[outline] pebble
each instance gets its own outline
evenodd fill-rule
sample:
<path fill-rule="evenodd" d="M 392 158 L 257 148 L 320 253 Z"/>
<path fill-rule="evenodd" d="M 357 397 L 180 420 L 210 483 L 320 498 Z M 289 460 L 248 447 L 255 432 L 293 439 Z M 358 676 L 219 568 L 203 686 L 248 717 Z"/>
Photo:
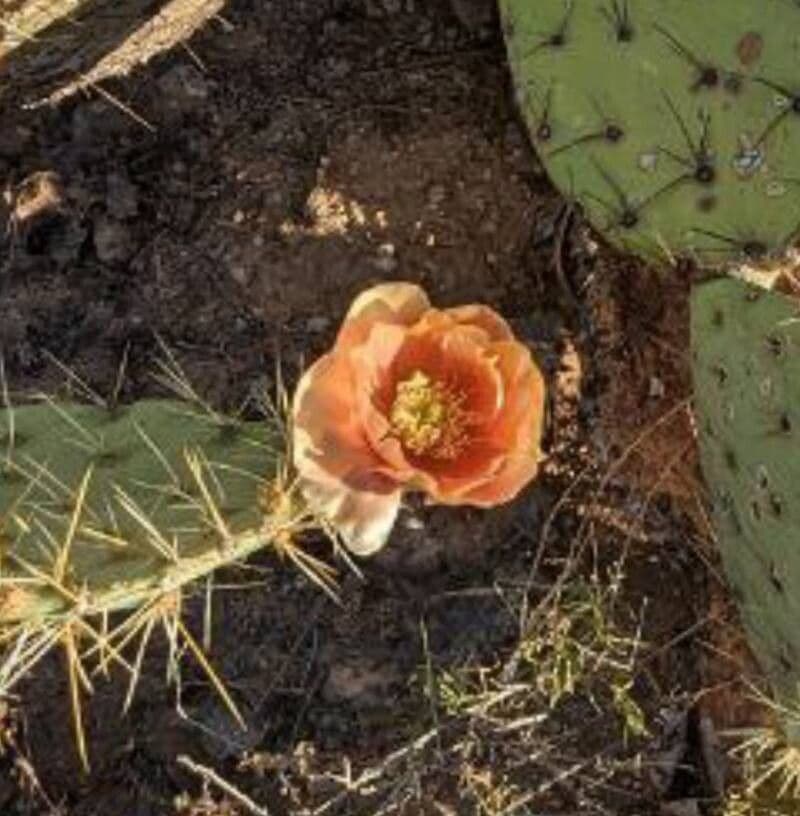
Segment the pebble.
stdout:
<path fill-rule="evenodd" d="M 493 4 L 492 0 L 450 0 L 452 10 L 461 25 L 469 32 L 474 34 L 479 32 L 491 23 L 493 10 Z"/>
<path fill-rule="evenodd" d="M 189 110 L 197 104 L 206 100 L 209 94 L 208 81 L 196 66 L 188 64 L 182 64 L 172 68 L 158 79 L 158 87 L 160 95 L 168 109 L 179 112 Z"/>
<path fill-rule="evenodd" d="M 308 319 L 305 324 L 305 330 L 309 333 L 321 333 L 326 331 L 330 327 L 331 321 L 328 317 L 320 315 L 321 316 L 315 316 Z"/>
<path fill-rule="evenodd" d="M 121 220 L 135 217 L 138 212 L 138 190 L 125 175 L 117 172 L 108 173 L 106 184 L 107 188 L 106 199 L 106 204 L 109 214 L 115 218 Z"/>
<path fill-rule="evenodd" d="M 93 237 L 94 246 L 97 257 L 102 263 L 111 264 L 123 262 L 129 259 L 133 250 L 133 243 L 129 229 L 123 224 L 106 214 L 102 214 L 94 220 Z"/>
<path fill-rule="evenodd" d="M 370 661 L 366 658 L 354 658 L 344 662 L 340 662 L 331 666 L 327 680 L 322 690 L 322 697 L 329 702 L 347 702 L 364 705 L 374 705 L 384 702 L 389 688 L 399 680 L 396 670 L 389 664 Z"/>
<path fill-rule="evenodd" d="M 252 281 L 252 270 L 245 266 L 240 264 L 234 264 L 229 269 L 229 273 L 236 283 L 242 286 L 246 286 Z"/>

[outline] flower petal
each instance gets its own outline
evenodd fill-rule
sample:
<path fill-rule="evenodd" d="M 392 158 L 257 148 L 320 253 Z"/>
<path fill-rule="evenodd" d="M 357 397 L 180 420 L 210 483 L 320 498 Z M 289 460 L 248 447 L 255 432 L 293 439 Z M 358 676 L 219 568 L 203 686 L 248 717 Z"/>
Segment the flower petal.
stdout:
<path fill-rule="evenodd" d="M 328 521 L 349 551 L 358 556 L 368 556 L 380 550 L 387 542 L 395 523 L 403 492 L 394 482 L 380 474 L 362 474 L 363 479 L 357 488 L 351 486 L 354 480 L 352 475 L 348 485 L 331 477 L 321 469 L 310 478 L 306 476 L 299 480 L 299 488 L 315 512 Z"/>
<path fill-rule="evenodd" d="M 344 320 L 359 319 L 376 314 L 382 315 L 391 314 L 396 318 L 392 321 L 408 325 L 420 318 L 430 307 L 430 301 L 422 288 L 415 284 L 404 282 L 385 282 L 374 286 L 360 294 L 352 304 Z"/>
<path fill-rule="evenodd" d="M 431 306 L 429 300 L 423 289 L 415 284 L 404 282 L 387 282 L 375 286 L 361 293 L 352 304 L 344 321 L 368 319 L 374 322 L 378 320 L 397 324 L 410 325 L 417 321 Z"/>
<path fill-rule="evenodd" d="M 428 490 L 435 501 L 444 504 L 470 504 L 483 507 L 489 507 L 509 501 L 536 475 L 541 457 L 540 446 L 544 409 L 544 381 L 527 348 L 515 341 L 493 344 L 491 353 L 503 381 L 504 404 L 496 419 L 486 425 L 472 447 L 458 460 L 444 467 L 434 465 L 427 469 L 436 476 L 436 490 Z"/>
<path fill-rule="evenodd" d="M 355 402 L 356 390 L 353 386 L 352 370 L 347 355 L 333 353 L 324 356 L 305 372 L 297 388 L 293 406 L 294 463 L 299 475 L 300 487 L 312 508 L 335 527 L 348 547 L 358 554 L 373 552 L 385 543 L 395 519 L 401 496 L 401 486 L 384 472 L 383 463 L 367 441 Z"/>
<path fill-rule="evenodd" d="M 472 415 L 471 427 L 492 424 L 503 403 L 503 383 L 499 372 L 484 348 L 485 331 L 455 324 L 447 319 L 445 333 L 430 332 L 420 335 L 402 327 L 377 324 L 366 342 L 352 353 L 358 405 L 365 432 L 373 448 L 386 464 L 386 473 L 405 485 L 430 493 L 437 498 L 448 491 L 446 485 L 464 489 L 472 486 L 487 473 L 487 461 L 492 462 L 498 452 L 480 447 L 480 455 L 447 460 L 409 453 L 392 433 L 389 418 L 398 383 L 419 371 L 465 395 L 464 409 Z"/>
<path fill-rule="evenodd" d="M 336 350 L 345 351 L 355 347 L 366 341 L 374 325 L 384 323 L 392 325 L 411 326 L 430 309 L 430 303 L 424 291 L 414 284 L 402 282 L 379 284 L 367 290 L 357 297 L 351 306 L 339 332 L 336 342 Z"/>
<path fill-rule="evenodd" d="M 492 428 L 491 439 L 496 446 L 507 449 L 512 448 L 518 449 L 524 442 L 538 455 L 543 428 L 545 400 L 545 384 L 541 372 L 528 349 L 517 341 L 494 344 L 492 351 L 505 386 L 506 403 L 496 425 Z"/>
<path fill-rule="evenodd" d="M 395 325 L 375 324 L 366 342 L 352 353 L 355 389 L 355 400 L 365 435 L 376 454 L 395 475 L 398 481 L 407 482 L 415 471 L 408 461 L 399 442 L 392 435 L 388 417 L 394 397 L 393 371 L 397 357 L 407 343 L 407 329 Z"/>
<path fill-rule="evenodd" d="M 463 496 L 463 502 L 483 507 L 489 507 L 510 501 L 537 475 L 542 456 L 540 448 L 544 417 L 545 385 L 541 372 L 526 349 L 517 343 L 508 343 L 500 351 L 499 364 L 508 378 L 507 391 L 510 396 L 506 414 L 494 430 L 493 442 L 509 451 L 493 478 L 475 487 Z"/>
<path fill-rule="evenodd" d="M 511 329 L 506 320 L 489 307 L 477 304 L 471 304 L 444 310 L 446 314 L 452 318 L 457 324 L 474 326 L 484 330 L 492 342 L 510 341 L 514 339 Z"/>

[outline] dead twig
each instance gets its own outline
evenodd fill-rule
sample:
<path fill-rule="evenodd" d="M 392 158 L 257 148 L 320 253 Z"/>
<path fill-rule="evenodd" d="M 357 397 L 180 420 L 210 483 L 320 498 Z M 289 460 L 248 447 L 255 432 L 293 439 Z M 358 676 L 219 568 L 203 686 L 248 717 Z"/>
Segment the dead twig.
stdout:
<path fill-rule="evenodd" d="M 177 760 L 179 765 L 199 777 L 207 783 L 214 786 L 234 800 L 254 816 L 270 816 L 269 811 L 263 806 L 257 804 L 249 797 L 223 778 L 213 769 L 196 762 L 186 755 L 178 755 Z"/>
<path fill-rule="evenodd" d="M 572 202 L 565 204 L 559 217 L 555 235 L 555 239 L 552 258 L 552 264 L 557 280 L 569 307 L 574 312 L 580 312 L 580 305 L 567 278 L 564 266 L 564 247 L 566 236 L 574 220 L 575 208 Z"/>

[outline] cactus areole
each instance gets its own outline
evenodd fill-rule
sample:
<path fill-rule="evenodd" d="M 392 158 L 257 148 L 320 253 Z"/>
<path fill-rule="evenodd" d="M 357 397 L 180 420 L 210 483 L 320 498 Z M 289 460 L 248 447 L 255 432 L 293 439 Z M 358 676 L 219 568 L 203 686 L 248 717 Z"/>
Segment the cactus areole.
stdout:
<path fill-rule="evenodd" d="M 615 244 L 651 259 L 688 255 L 711 266 L 781 254 L 800 227 L 800 5 L 790 0 L 545 0 L 500 0 L 501 13 L 519 105 L 541 160 L 554 183 L 569 198 L 580 203 L 594 226 Z"/>

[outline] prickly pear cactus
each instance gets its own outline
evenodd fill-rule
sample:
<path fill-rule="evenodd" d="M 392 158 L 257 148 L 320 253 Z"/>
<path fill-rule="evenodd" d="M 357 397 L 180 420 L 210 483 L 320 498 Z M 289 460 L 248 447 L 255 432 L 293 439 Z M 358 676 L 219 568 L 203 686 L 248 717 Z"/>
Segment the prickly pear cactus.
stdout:
<path fill-rule="evenodd" d="M 0 627 L 19 621 L 65 619 L 74 614 L 85 616 L 140 605 L 252 552 L 265 543 L 263 492 L 276 469 L 275 436 L 264 423 L 243 423 L 199 411 L 179 401 L 147 401 L 112 409 L 92 406 L 49 403 L 0 411 Z"/>
<path fill-rule="evenodd" d="M 689 254 L 710 265 L 781 252 L 800 227 L 800 4 L 789 0 L 499 0 L 519 105 L 534 143 L 552 180 L 567 196 L 581 203 L 594 225 L 618 245 L 653 259 Z"/>
<path fill-rule="evenodd" d="M 77 747 L 85 770 L 89 765 L 81 712 L 81 696 L 92 689 L 90 678 L 97 669 L 122 668 L 130 677 L 125 709 L 130 703 L 140 675 L 143 656 L 156 624 L 161 624 L 170 643 L 168 678 L 177 681 L 180 655 L 186 649 L 193 654 L 235 719 L 245 725 L 236 705 L 182 618 L 184 592 L 193 582 L 271 545 L 327 589 L 325 567 L 293 546 L 291 537 L 305 515 L 284 487 L 279 422 L 244 422 L 218 414 L 195 398 L 189 386 L 172 376 L 192 401 L 143 401 L 129 406 L 109 407 L 45 402 L 41 404 L 0 410 L 0 694 L 6 694 L 53 646 L 65 648 Z"/>
<path fill-rule="evenodd" d="M 725 568 L 738 602 L 751 645 L 769 679 L 779 701 L 794 715 L 787 724 L 790 740 L 800 746 L 800 666 L 800 301 L 732 279 L 721 279 L 696 287 L 692 301 L 692 342 L 697 421 L 702 465 L 713 499 L 718 537 Z"/>

